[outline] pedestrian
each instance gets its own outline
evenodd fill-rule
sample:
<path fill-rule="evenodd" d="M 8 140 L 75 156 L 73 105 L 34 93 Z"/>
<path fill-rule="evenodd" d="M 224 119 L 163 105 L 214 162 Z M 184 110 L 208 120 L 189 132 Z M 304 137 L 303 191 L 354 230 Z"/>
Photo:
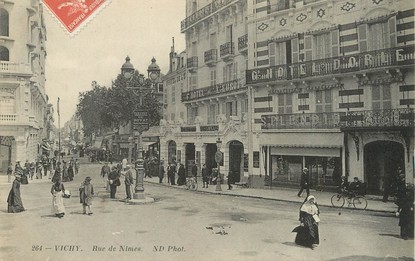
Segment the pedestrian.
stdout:
<path fill-rule="evenodd" d="M 400 166 L 398 166 L 396 172 L 392 174 L 393 173 L 388 174 L 385 178 L 384 176 L 384 190 L 382 202 L 387 202 L 390 194 L 391 195 L 393 196 L 397 191 L 397 188 L 399 177 L 403 172 Z"/>
<path fill-rule="evenodd" d="M 397 214 L 399 217 L 400 237 L 406 240 L 414 238 L 414 186 L 408 183 L 406 186 L 405 194 L 401 195 L 401 197 L 398 202 L 399 208 Z"/>
<path fill-rule="evenodd" d="M 31 180 L 33 180 L 33 178 L 35 171 L 35 164 L 33 161 L 31 164 L 30 162 L 29 169 L 29 175 Z"/>
<path fill-rule="evenodd" d="M 17 173 L 15 175 L 15 179 L 12 184 L 12 187 L 9 193 L 7 201 L 8 205 L 8 213 L 16 213 L 20 212 L 25 211 L 22 202 L 20 190 L 20 187 L 22 175 Z"/>
<path fill-rule="evenodd" d="M 80 164 L 78 160 L 76 158 L 75 160 L 75 164 L 74 162 L 75 170 L 75 175 L 78 174 L 80 166 Z"/>
<path fill-rule="evenodd" d="M 230 170 L 228 173 L 227 180 L 228 190 L 230 190 L 234 187 L 232 187 L 233 181 L 233 172 Z"/>
<path fill-rule="evenodd" d="M 125 157 L 122 161 L 122 170 L 124 171 L 126 169 L 127 165 L 128 162 L 126 158 Z"/>
<path fill-rule="evenodd" d="M 62 171 L 62 181 L 65 182 L 70 181 L 68 173 L 68 170 L 66 161 L 63 160 Z"/>
<path fill-rule="evenodd" d="M 90 177 L 86 177 L 84 182 L 81 184 L 80 193 L 80 202 L 82 203 L 83 209 L 83 214 L 91 215 L 93 214 L 92 209 L 92 200 L 94 193 L 94 189 L 92 184 L 91 183 L 91 179 Z"/>
<path fill-rule="evenodd" d="M 108 184 L 108 176 L 110 172 L 110 167 L 108 166 L 108 162 L 105 162 L 104 166 L 101 169 L 101 171 L 100 176 L 102 177 L 104 188 L 107 188 Z"/>
<path fill-rule="evenodd" d="M 68 167 L 68 175 L 69 181 L 72 181 L 74 177 L 74 161 L 72 158 L 69 162 Z"/>
<path fill-rule="evenodd" d="M 184 166 L 181 162 L 178 170 L 178 177 L 177 184 L 178 186 L 185 185 L 186 183 L 186 175 Z"/>
<path fill-rule="evenodd" d="M 163 162 L 160 162 L 158 174 L 159 179 L 159 183 L 162 183 L 163 177 L 164 179 L 165 172 L 163 164 Z"/>
<path fill-rule="evenodd" d="M 206 164 L 203 164 L 202 170 L 202 174 L 203 188 L 208 188 L 210 176 L 207 167 L 206 169 Z"/>
<path fill-rule="evenodd" d="M 320 221 L 319 215 L 320 213 L 315 197 L 310 194 L 306 199 L 301 206 L 300 211 L 299 217 L 300 225 L 296 227 L 293 231 L 297 233 L 295 240 L 296 244 L 304 246 L 309 247 L 313 250 L 319 243 L 319 236 L 318 225 Z"/>
<path fill-rule="evenodd" d="M 125 184 L 126 194 L 126 198 L 127 200 L 131 200 L 132 199 L 131 192 L 131 184 L 132 186 L 134 184 L 134 180 L 133 176 L 135 176 L 135 172 L 136 170 L 129 165 L 127 165 L 126 170 L 127 170 L 125 174 L 125 181 L 124 179 Z"/>
<path fill-rule="evenodd" d="M 110 173 L 109 173 L 108 177 L 110 189 L 110 198 L 115 199 L 116 189 L 117 191 L 117 186 L 120 186 L 120 182 L 119 178 L 120 178 L 119 170 L 114 166 L 113 166 Z"/>
<path fill-rule="evenodd" d="M 46 176 L 47 176 L 48 168 L 48 159 L 45 155 L 42 160 L 42 164 L 44 171 L 43 175 Z"/>
<path fill-rule="evenodd" d="M 197 178 L 198 172 L 198 168 L 196 162 L 195 163 L 192 167 L 191 169 L 192 175 L 193 177 Z"/>
<path fill-rule="evenodd" d="M 11 179 L 13 172 L 13 165 L 10 161 L 10 163 L 7 170 L 8 179 L 8 183 L 11 183 Z"/>
<path fill-rule="evenodd" d="M 60 178 L 57 178 L 55 182 L 52 186 L 51 188 L 52 200 L 52 212 L 56 217 L 61 218 L 65 215 L 65 208 L 63 202 L 63 195 L 65 191 L 65 189 L 63 183 L 62 183 Z"/>
<path fill-rule="evenodd" d="M 42 165 L 39 159 L 36 164 L 36 179 L 42 179 Z"/>
<path fill-rule="evenodd" d="M 307 168 L 304 168 L 301 175 L 300 186 L 301 186 L 300 190 L 297 195 L 299 196 L 297 197 L 301 197 L 301 195 L 304 189 L 306 190 L 307 196 L 308 197 L 310 193 L 309 191 L 310 187 L 309 172 Z"/>
<path fill-rule="evenodd" d="M 54 183 L 58 180 L 56 179 L 62 179 L 61 174 L 61 163 L 59 162 L 57 162 L 55 171 L 51 181 Z"/>

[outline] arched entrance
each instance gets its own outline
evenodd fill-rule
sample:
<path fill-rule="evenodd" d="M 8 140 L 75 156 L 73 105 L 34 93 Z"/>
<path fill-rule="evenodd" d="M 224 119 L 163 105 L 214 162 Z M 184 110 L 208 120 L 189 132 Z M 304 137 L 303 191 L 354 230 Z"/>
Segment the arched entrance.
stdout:
<path fill-rule="evenodd" d="M 365 180 L 367 183 L 367 192 L 373 194 L 380 194 L 384 191 L 385 185 L 387 185 L 396 178 L 398 165 L 404 170 L 404 148 L 402 144 L 390 141 L 375 141 L 365 145 L 364 150 L 364 162 Z"/>
<path fill-rule="evenodd" d="M 167 164 L 170 163 L 176 162 L 177 157 L 176 154 L 176 147 L 177 149 L 176 142 L 174 141 L 169 141 L 168 146 L 168 159 Z"/>
<path fill-rule="evenodd" d="M 243 173 L 243 162 L 244 148 L 242 143 L 238 141 L 231 141 L 229 144 L 229 174 L 232 174 L 232 178 L 234 182 L 239 182 L 240 178 Z"/>

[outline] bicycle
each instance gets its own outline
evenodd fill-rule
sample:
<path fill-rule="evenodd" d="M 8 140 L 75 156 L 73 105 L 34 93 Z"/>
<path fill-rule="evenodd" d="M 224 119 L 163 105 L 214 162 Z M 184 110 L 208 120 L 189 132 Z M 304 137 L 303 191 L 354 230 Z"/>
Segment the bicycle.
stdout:
<path fill-rule="evenodd" d="M 194 191 L 198 189 L 198 185 L 195 177 L 189 177 L 187 178 L 186 179 L 186 189 L 189 190 L 194 190 Z"/>
<path fill-rule="evenodd" d="M 331 198 L 331 202 L 333 207 L 342 208 L 347 201 L 348 207 L 352 205 L 357 209 L 365 210 L 367 207 L 367 201 L 365 197 L 361 195 L 358 195 L 354 193 L 346 193 L 348 194 L 342 193 L 335 193 Z"/>

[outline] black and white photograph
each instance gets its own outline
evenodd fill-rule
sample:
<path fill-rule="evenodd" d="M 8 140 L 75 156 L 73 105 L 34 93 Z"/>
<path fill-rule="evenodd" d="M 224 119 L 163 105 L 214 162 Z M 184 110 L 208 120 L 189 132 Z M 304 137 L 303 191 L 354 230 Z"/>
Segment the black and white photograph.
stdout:
<path fill-rule="evenodd" d="M 415 88 L 415 6 L 412 0 L 0 0 L 0 261 L 79 261 L 145 260 L 164 261 L 298 261 L 405 261 L 414 260 Z"/>

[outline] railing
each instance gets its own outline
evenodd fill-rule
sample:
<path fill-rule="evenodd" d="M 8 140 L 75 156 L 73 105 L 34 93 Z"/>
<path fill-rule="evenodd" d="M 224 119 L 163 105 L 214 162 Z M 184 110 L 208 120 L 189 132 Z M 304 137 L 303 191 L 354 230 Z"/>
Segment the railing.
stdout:
<path fill-rule="evenodd" d="M 14 73 L 31 74 L 31 70 L 29 64 L 19 63 L 4 61 L 0 61 L 0 73 Z"/>
<path fill-rule="evenodd" d="M 410 108 L 405 108 L 401 109 L 374 110 L 358 111 L 352 111 L 340 117 L 340 126 L 343 128 L 359 128 L 376 127 L 374 128 L 383 127 L 414 127 L 414 109 Z"/>
<path fill-rule="evenodd" d="M 216 62 L 217 60 L 217 49 L 213 49 L 206 51 L 204 54 L 204 59 L 205 63 L 209 63 Z"/>
<path fill-rule="evenodd" d="M 246 34 L 243 36 L 238 38 L 238 50 L 240 50 L 244 49 L 248 47 L 248 35 Z"/>
<path fill-rule="evenodd" d="M 214 96 L 219 94 L 228 93 L 245 88 L 247 88 L 243 79 L 236 79 L 231 81 L 230 81 L 203 88 L 198 89 L 187 92 L 182 93 L 182 100 L 183 102 L 197 99 L 209 97 Z"/>
<path fill-rule="evenodd" d="M 198 57 L 196 56 L 194 56 L 187 59 L 187 68 L 197 68 L 198 64 Z"/>
<path fill-rule="evenodd" d="M 181 22 L 181 32 L 183 32 L 192 25 L 201 20 L 209 16 L 217 11 L 233 2 L 237 2 L 234 0 L 213 0 L 213 1 L 204 7 L 198 10 L 194 13 L 183 20 Z"/>
<path fill-rule="evenodd" d="M 0 122 L 3 123 L 9 123 L 13 122 L 11 123 L 17 122 L 17 115 L 15 114 L 0 114 Z"/>
<path fill-rule="evenodd" d="M 415 60 L 414 45 L 405 46 L 385 49 L 365 52 L 357 54 L 329 58 L 302 62 L 291 64 L 287 64 L 249 70 L 246 71 L 247 84 L 251 84 L 276 81 L 281 80 L 286 80 L 301 79 L 309 77 L 339 74 L 393 66 L 413 65 Z"/>
<path fill-rule="evenodd" d="M 226 43 L 221 45 L 220 48 L 220 56 L 223 57 L 225 56 L 234 54 L 234 43 L 232 42 L 228 42 Z"/>
<path fill-rule="evenodd" d="M 325 113 L 307 113 L 285 114 L 261 115 L 262 124 L 261 129 L 265 130 L 270 129 L 327 129 L 340 128 L 340 120 L 341 116 L 346 114 L 343 112 L 329 112 Z"/>

